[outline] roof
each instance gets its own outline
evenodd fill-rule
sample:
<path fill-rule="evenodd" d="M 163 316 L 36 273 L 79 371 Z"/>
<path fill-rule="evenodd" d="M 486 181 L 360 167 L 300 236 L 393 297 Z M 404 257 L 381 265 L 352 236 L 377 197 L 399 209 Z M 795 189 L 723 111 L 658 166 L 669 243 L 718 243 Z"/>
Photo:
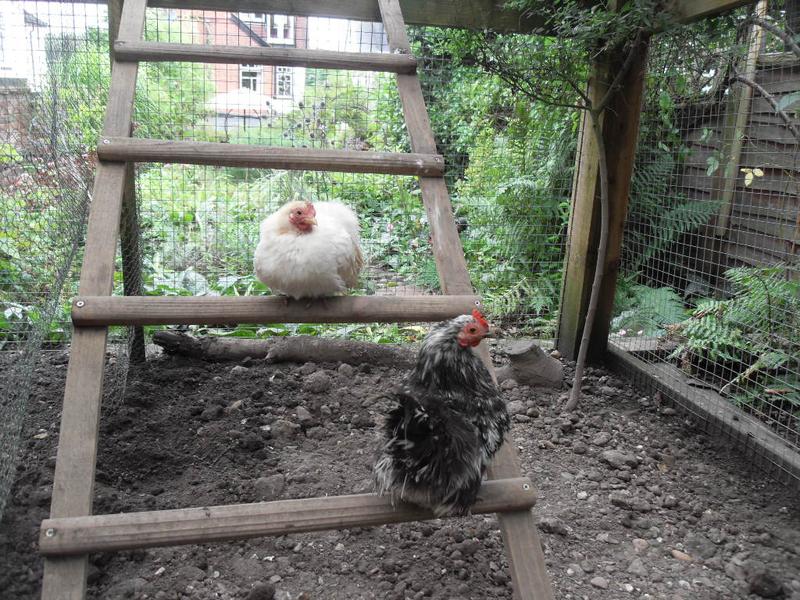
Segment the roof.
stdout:
<path fill-rule="evenodd" d="M 37 27 L 48 27 L 49 25 L 44 21 L 39 18 L 35 15 L 27 11 L 23 11 L 24 15 L 25 24 L 30 26 Z"/>

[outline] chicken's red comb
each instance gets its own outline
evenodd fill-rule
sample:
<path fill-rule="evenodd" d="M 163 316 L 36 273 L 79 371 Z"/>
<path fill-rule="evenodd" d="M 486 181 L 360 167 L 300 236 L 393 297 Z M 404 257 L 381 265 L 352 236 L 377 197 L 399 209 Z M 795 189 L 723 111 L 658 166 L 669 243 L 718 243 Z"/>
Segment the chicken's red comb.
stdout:
<path fill-rule="evenodd" d="M 478 309 L 473 309 L 472 315 L 477 322 L 485 328 L 489 328 L 489 324 L 488 322 Z"/>

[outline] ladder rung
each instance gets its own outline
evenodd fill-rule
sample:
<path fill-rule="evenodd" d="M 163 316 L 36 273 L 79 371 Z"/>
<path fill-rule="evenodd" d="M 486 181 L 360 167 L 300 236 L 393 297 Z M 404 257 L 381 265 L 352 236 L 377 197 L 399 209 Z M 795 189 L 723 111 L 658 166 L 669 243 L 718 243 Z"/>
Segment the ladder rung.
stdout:
<path fill-rule="evenodd" d="M 474 296 L 350 296 L 326 298 L 321 300 L 288 300 L 274 296 L 208 296 L 174 297 L 142 296 L 94 296 L 74 298 L 72 305 L 72 320 L 75 326 L 136 325 L 266 323 L 345 323 L 368 322 L 435 322 L 470 313 L 476 306 L 478 298 Z"/>
<path fill-rule="evenodd" d="M 41 553 L 47 556 L 84 554 L 95 552 L 226 541 L 258 537 L 426 520 L 436 518 L 430 511 L 403 503 L 393 507 L 389 499 L 372 494 L 361 494 L 222 506 L 50 519 L 42 521 L 39 543 Z M 528 510 L 536 503 L 536 492 L 527 477 L 485 481 L 480 492 L 480 499 L 473 508 L 473 514 Z"/>
<path fill-rule="evenodd" d="M 299 48 L 253 47 L 172 43 L 117 41 L 114 46 L 114 58 L 119 61 L 178 61 L 235 64 L 252 64 L 366 71 L 377 71 L 401 73 L 414 73 L 417 67 L 416 59 L 412 55 L 401 53 L 366 53 L 303 49 Z"/>
<path fill-rule="evenodd" d="M 395 153 L 297 148 L 264 147 L 246 144 L 234 144 L 210 142 L 175 141 L 117 137 L 103 137 L 98 146 L 98 157 L 105 161 L 180 163 L 221 166 L 295 170 L 307 170 L 410 175 L 433 177 L 441 176 L 444 171 L 444 159 L 438 154 Z"/>

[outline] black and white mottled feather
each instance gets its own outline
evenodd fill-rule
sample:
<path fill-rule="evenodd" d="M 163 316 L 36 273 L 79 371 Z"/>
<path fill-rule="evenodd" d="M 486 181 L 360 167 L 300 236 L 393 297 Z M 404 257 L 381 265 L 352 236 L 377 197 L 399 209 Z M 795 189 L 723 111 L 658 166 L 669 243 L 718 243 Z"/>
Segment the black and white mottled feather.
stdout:
<path fill-rule="evenodd" d="M 388 415 L 383 430 L 383 440 L 374 468 L 375 483 L 379 493 L 429 508 L 438 516 L 468 514 L 477 497 L 482 477 L 489 462 L 502 443 L 510 424 L 505 404 L 485 365 L 472 349 L 485 333 L 470 345 L 459 344 L 459 333 L 475 322 L 475 316 L 464 315 L 434 326 L 422 343 L 415 367 L 402 387 L 391 393 L 390 397 L 394 404 Z"/>

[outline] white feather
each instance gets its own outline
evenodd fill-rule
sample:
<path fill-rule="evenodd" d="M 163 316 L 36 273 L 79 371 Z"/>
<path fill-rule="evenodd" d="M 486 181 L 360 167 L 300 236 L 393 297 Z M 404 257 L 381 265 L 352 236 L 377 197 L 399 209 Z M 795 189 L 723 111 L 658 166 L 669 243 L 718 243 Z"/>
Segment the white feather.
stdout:
<path fill-rule="evenodd" d="M 356 286 L 362 263 L 359 241 L 359 226 L 356 214 L 349 207 L 337 202 L 320 202 L 315 204 L 317 225 L 308 233 L 300 233 L 288 223 L 288 212 L 283 207 L 262 222 L 260 228 L 260 240 L 254 255 L 254 265 L 256 276 L 274 292 L 297 298 L 310 298 L 336 295 Z"/>

